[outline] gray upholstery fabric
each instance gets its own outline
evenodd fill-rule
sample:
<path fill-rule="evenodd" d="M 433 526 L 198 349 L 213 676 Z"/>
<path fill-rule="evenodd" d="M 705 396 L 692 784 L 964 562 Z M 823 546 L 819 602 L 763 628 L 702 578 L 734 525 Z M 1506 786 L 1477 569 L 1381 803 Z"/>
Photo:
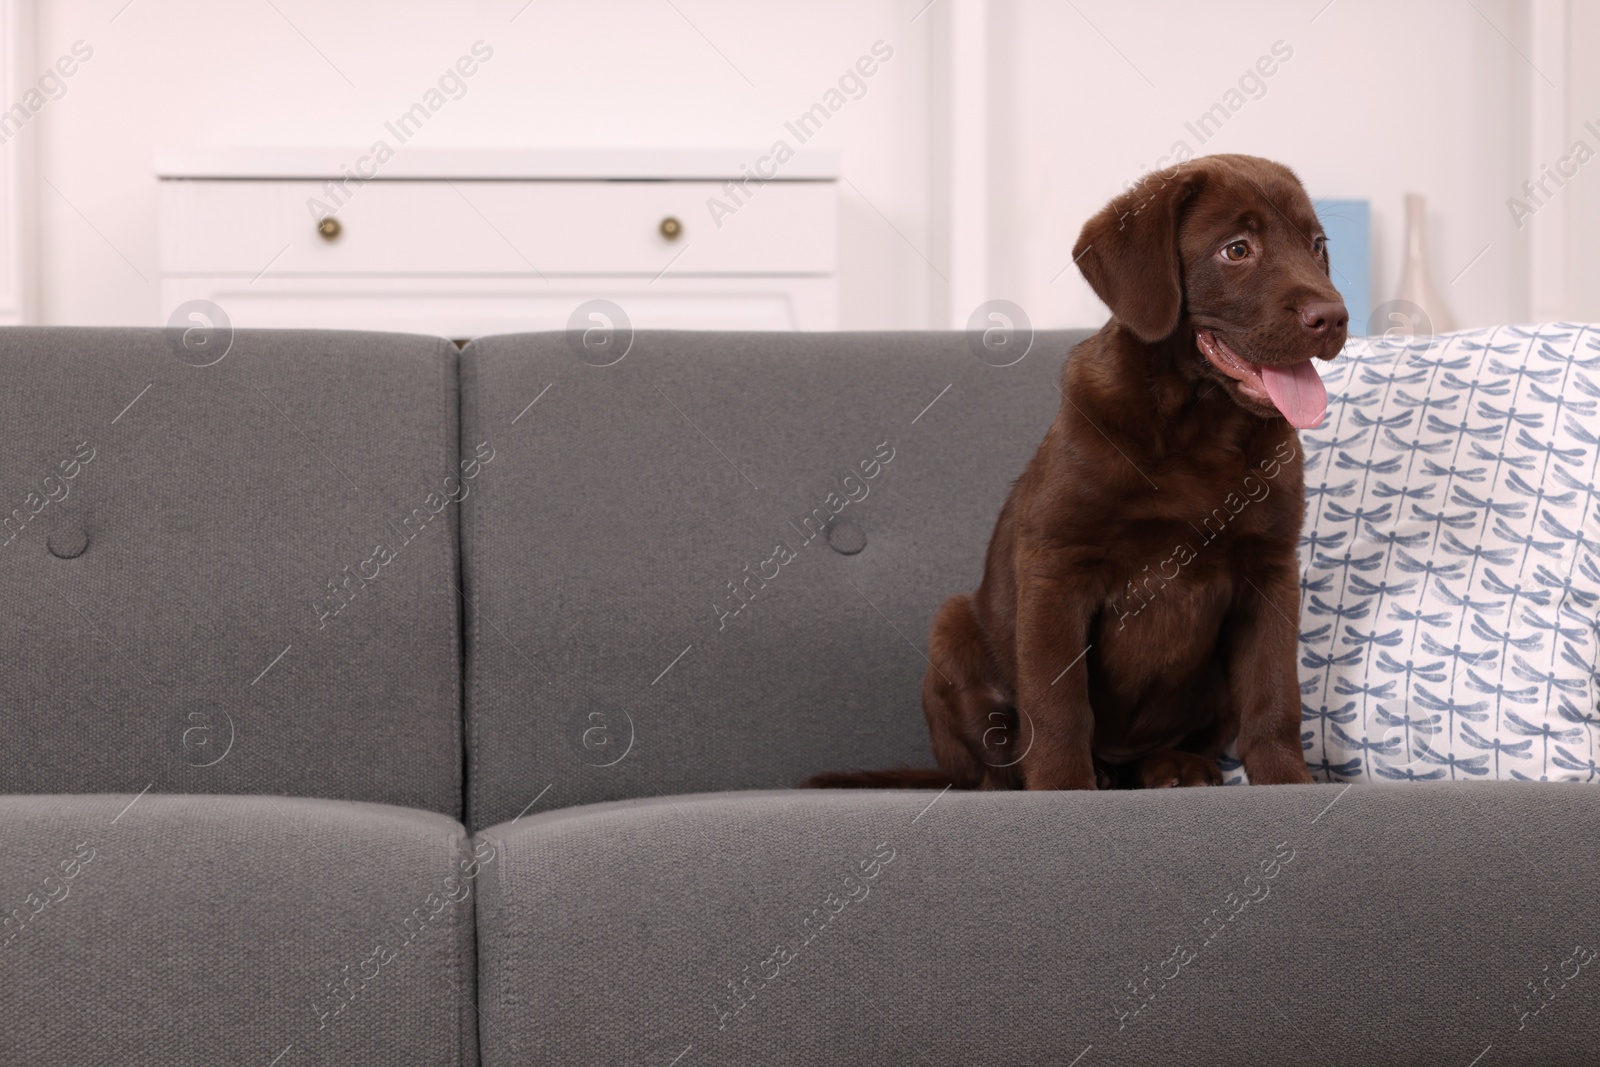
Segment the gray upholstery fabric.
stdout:
<path fill-rule="evenodd" d="M 928 625 L 943 598 L 974 587 L 997 510 L 1060 404 L 1055 384 L 1063 355 L 1083 333 L 1040 333 L 1022 361 L 1001 369 L 978 360 L 962 334 L 733 334 L 640 332 L 620 362 L 590 366 L 564 333 L 476 340 L 463 354 L 463 452 L 490 441 L 501 465 L 463 505 L 470 820 L 477 827 L 516 816 L 538 798 L 542 807 L 669 793 L 788 785 L 816 770 L 931 762 L 918 699 Z"/>
<path fill-rule="evenodd" d="M 474 866 L 463 828 L 446 817 L 376 805 L 267 797 L 166 796 L 130 795 L 0 797 L 0 868 L 5 924 L 0 936 L 0 1063 L 98 1065 L 145 1063 L 181 1067 L 385 1064 L 438 1066 L 477 1063 L 472 901 L 487 865 Z"/>
<path fill-rule="evenodd" d="M 1600 966 L 1573 950 L 1597 948 L 1594 887 L 1600 879 L 1600 851 L 1586 845 L 1600 812 L 1600 792 L 1580 787 L 1461 784 L 1384 787 L 1314 786 L 1080 794 L 764 793 L 622 802 L 534 815 L 487 831 L 501 858 L 478 903 L 484 1067 L 517 1065 L 990 1064 L 1426 1064 L 1489 1064 L 1592 1065 L 1600 1035 Z"/>
<path fill-rule="evenodd" d="M 180 359 L 163 330 L 50 329 L 0 330 L 0 520 L 0 649 L 0 731 L 6 739 L 0 793 L 136 791 L 289 794 L 397 803 L 453 814 L 461 809 L 456 505 L 427 503 L 457 468 L 456 350 L 443 340 L 396 335 L 295 331 L 240 331 L 222 361 L 200 368 Z M 386 565 L 373 558 L 379 541 L 397 552 Z M 347 582 L 342 612 L 328 582 Z"/>

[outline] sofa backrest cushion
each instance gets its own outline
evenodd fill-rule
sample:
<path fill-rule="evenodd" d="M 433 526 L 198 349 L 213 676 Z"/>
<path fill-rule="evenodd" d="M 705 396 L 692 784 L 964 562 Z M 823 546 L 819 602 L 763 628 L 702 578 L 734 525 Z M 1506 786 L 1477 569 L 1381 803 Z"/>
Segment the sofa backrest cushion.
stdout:
<path fill-rule="evenodd" d="M 0 474 L 0 646 L 6 658 L 0 674 L 0 793 L 270 793 L 387 802 L 458 815 L 461 795 L 457 513 L 459 489 L 457 352 L 444 340 L 396 335 L 294 331 L 222 331 L 202 341 L 163 330 L 20 328 L 0 331 Z"/>
<path fill-rule="evenodd" d="M 1041 332 L 1010 367 L 962 334 L 771 334 L 642 332 L 607 355 L 589 351 L 570 334 L 504 336 L 475 341 L 463 354 L 463 451 L 497 456 L 463 506 L 470 820 L 479 827 L 551 807 L 658 794 L 785 786 L 823 770 L 932 764 L 919 702 L 928 627 L 943 599 L 975 588 L 998 509 L 1047 428 L 1059 403 L 1056 382 L 1063 356 L 1083 334 Z"/>

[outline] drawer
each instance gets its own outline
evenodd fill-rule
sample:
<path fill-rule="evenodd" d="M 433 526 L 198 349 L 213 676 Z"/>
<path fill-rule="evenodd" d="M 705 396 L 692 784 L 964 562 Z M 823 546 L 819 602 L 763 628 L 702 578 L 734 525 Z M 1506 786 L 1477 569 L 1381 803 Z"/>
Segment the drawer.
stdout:
<path fill-rule="evenodd" d="M 540 275 L 654 276 L 668 270 L 675 276 L 762 274 L 815 275 L 835 273 L 837 216 L 833 181 L 794 181 L 752 185 L 743 205 L 735 205 L 720 183 L 680 181 L 374 181 L 356 188 L 335 213 L 341 233 L 331 242 L 317 232 L 318 204 L 333 203 L 321 182 L 286 180 L 162 180 L 161 261 L 167 275 Z M 662 220 L 679 219 L 683 230 L 675 241 L 661 235 Z M 707 203 L 715 198 L 733 209 L 715 219 Z"/>

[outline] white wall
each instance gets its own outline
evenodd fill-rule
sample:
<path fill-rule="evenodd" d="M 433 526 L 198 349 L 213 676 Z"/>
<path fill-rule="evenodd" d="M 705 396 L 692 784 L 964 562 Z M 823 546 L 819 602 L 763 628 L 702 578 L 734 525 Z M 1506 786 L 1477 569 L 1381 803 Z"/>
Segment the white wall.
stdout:
<path fill-rule="evenodd" d="M 1338 0 L 1318 14 L 1328 0 L 1232 0 L 1227 4 L 1130 4 L 1107 0 L 1077 0 L 1076 9 L 1052 0 L 1023 0 L 998 8 L 991 67 L 1004 75 L 996 100 L 996 134 L 1008 153 L 995 154 L 995 288 L 1046 322 L 1092 320 L 1100 306 L 1074 269 L 1060 275 L 1083 220 L 1117 190 L 1184 141 L 1192 152 L 1246 152 L 1279 159 L 1295 169 L 1314 197 L 1363 197 L 1373 201 L 1375 304 L 1397 287 L 1403 193 L 1416 190 L 1429 197 L 1433 277 L 1462 326 L 1518 318 L 1517 285 L 1507 255 L 1489 252 L 1452 285 L 1450 281 L 1488 244 L 1508 249 L 1508 216 L 1502 204 L 1514 161 L 1507 157 L 1521 121 L 1508 104 L 1508 86 L 1525 78 L 1519 57 L 1470 5 L 1454 0 Z M 1279 41 L 1293 54 L 1265 81 L 1265 94 L 1247 101 L 1204 145 L 1187 128 Z M 1490 19 L 1505 20 L 1509 4 L 1474 0 Z M 1069 55 L 1058 44 L 1075 41 Z"/>
<path fill-rule="evenodd" d="M 407 0 L 211 0 L 39 0 L 36 60 L 41 69 L 83 39 L 95 53 L 11 146 L 31 138 L 39 167 L 39 320 L 52 323 L 158 323 L 155 152 L 166 145 L 366 145 L 479 37 L 496 55 L 421 135 L 429 145 L 765 146 L 879 38 L 896 54 L 811 145 L 840 150 L 847 183 L 841 183 L 841 326 L 855 328 L 945 326 L 951 207 L 940 148 L 947 112 L 949 1 L 829 0 L 767 8 L 736 0 L 536 0 L 461 0 L 448 5 Z M 1242 0 L 1202 6 L 1177 0 L 1017 0 L 989 4 L 987 67 L 989 131 L 989 291 L 1022 304 L 1040 326 L 1095 324 L 1105 313 L 1067 263 L 1079 226 L 1108 197 L 1183 138 L 1195 149 L 1262 153 L 1293 165 L 1316 196 L 1369 197 L 1374 203 L 1377 298 L 1395 288 L 1402 193 L 1419 190 L 1430 197 L 1435 279 L 1463 325 L 1512 320 L 1527 314 L 1526 271 L 1504 201 L 1527 175 L 1526 63 L 1501 35 L 1522 33 L 1519 0 L 1334 0 Z M 1184 128 L 1279 39 L 1294 49 L 1259 100 L 1252 100 L 1203 148 Z M 1449 284 L 1486 244 L 1491 250 Z"/>

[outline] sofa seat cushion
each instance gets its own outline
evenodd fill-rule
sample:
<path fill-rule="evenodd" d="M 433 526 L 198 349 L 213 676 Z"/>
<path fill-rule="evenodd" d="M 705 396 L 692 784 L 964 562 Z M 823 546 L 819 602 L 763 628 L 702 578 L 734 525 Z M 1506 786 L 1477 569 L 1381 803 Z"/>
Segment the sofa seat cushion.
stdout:
<path fill-rule="evenodd" d="M 1592 899 L 1600 851 L 1574 848 L 1600 817 L 1600 792 L 1503 783 L 1398 787 L 1323 786 L 1104 793 L 768 792 L 614 802 L 530 816 L 486 830 L 500 858 L 483 883 L 478 915 L 484 1064 L 705 1066 L 715 1064 L 1183 1064 L 1298 1063 L 1333 1058 L 1350 1063 L 1470 1063 L 1491 1045 L 1494 1064 L 1591 1064 L 1600 1029 Z"/>
<path fill-rule="evenodd" d="M 1300 433 L 1306 453 L 1306 519 L 1302 537 L 1301 680 L 1307 760 L 1324 781 L 1383 781 L 1505 779 L 1600 782 L 1600 718 L 1597 714 L 1597 621 L 1600 617 L 1600 545 L 1593 527 L 1600 470 L 1600 329 L 1553 324 L 1471 330 L 1400 343 L 1380 337 L 1355 339 L 1326 371 L 1331 404 L 1324 426 Z"/>
<path fill-rule="evenodd" d="M 474 857 L 461 825 L 443 816 L 381 805 L 290 798 L 129 794 L 0 796 L 0 883 L 5 893 L 0 941 L 1 1063 L 159 1063 L 169 1067 L 384 1064 L 476 1064 L 472 898 L 487 852 Z"/>

